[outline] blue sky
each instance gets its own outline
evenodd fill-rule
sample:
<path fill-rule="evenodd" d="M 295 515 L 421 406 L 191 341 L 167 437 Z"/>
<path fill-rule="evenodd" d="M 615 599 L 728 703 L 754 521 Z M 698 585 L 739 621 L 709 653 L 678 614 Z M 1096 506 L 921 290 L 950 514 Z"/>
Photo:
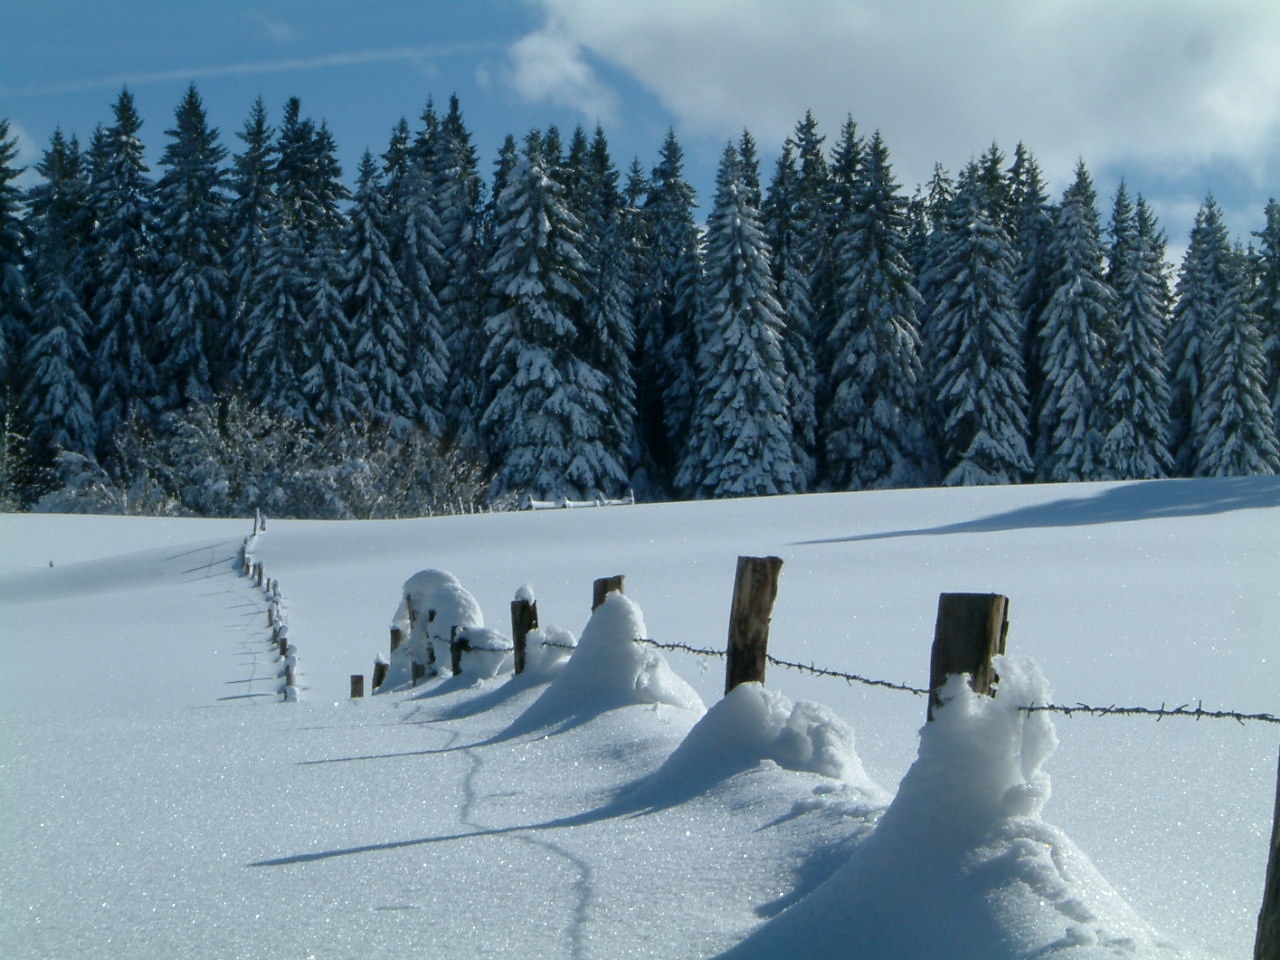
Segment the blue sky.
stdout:
<path fill-rule="evenodd" d="M 779 146 L 806 109 L 812 108 L 831 144 L 846 114 L 866 133 L 881 129 L 908 192 L 940 162 L 953 173 L 995 140 L 1009 153 L 1020 139 L 1037 155 L 1057 195 L 1082 156 L 1096 179 L 1104 214 L 1121 175 L 1152 201 L 1177 255 L 1203 196 L 1213 191 L 1237 237 L 1261 227 L 1262 208 L 1280 189 L 1280 6 L 1272 0 L 563 0 L 95 0 L 6 0 L 0 10 L 0 112 L 19 136 L 23 162 L 34 162 L 56 126 L 88 143 L 94 124 L 111 122 L 110 105 L 127 82 L 145 122 L 142 135 L 154 163 L 187 83 L 194 81 L 230 149 L 255 97 L 261 95 L 275 118 L 287 97 L 300 96 L 305 113 L 330 124 L 349 176 L 365 147 L 379 153 L 401 115 L 414 123 L 430 95 L 442 106 L 456 92 L 488 175 L 503 135 L 537 127 L 603 124 L 620 168 L 636 156 L 650 168 L 667 127 L 674 126 L 686 151 L 688 178 L 706 201 L 724 142 L 749 127 L 760 144 L 767 179 Z"/>

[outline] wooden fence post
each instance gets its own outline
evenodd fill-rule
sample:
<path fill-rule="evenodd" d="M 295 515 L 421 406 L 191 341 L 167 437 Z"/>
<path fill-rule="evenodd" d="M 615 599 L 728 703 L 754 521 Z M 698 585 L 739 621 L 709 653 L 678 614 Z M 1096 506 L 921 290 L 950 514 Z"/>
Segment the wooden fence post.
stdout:
<path fill-rule="evenodd" d="M 471 649 L 469 641 L 466 636 L 458 636 L 458 627 L 454 625 L 451 629 L 450 651 L 451 655 L 451 671 L 455 677 L 462 674 L 462 654 Z"/>
<path fill-rule="evenodd" d="M 1262 905 L 1260 910 L 1254 952 L 1254 960 L 1280 960 L 1280 765 L 1278 763 L 1276 804 L 1274 815 L 1269 858 Z"/>
<path fill-rule="evenodd" d="M 728 635 L 725 694 L 742 682 L 764 682 L 771 612 L 777 595 L 778 579 L 783 562 L 779 557 L 751 557 L 739 556 L 737 563 Z"/>
<path fill-rule="evenodd" d="M 376 660 L 374 665 L 371 685 L 374 692 L 378 690 L 385 680 L 389 666 L 386 661 Z"/>
<path fill-rule="evenodd" d="M 609 593 L 616 592 L 620 593 L 624 592 L 624 575 L 618 575 L 597 579 L 593 582 L 593 595 L 592 608 L 593 612 L 602 604 Z"/>
<path fill-rule="evenodd" d="M 411 678 L 412 686 L 416 687 L 421 680 L 425 678 L 426 674 L 426 665 L 414 661 L 411 665 Z"/>
<path fill-rule="evenodd" d="M 403 642 L 405 638 L 405 633 L 403 629 L 398 627 L 392 626 L 390 629 L 390 652 L 394 653 Z"/>
<path fill-rule="evenodd" d="M 351 675 L 350 680 L 351 698 L 363 698 L 364 694 L 364 675 Z"/>
<path fill-rule="evenodd" d="M 940 595 L 930 665 L 929 703 L 926 717 L 932 721 L 935 709 L 943 706 L 937 692 L 951 674 L 966 674 L 970 676 L 970 686 L 977 694 L 992 695 L 996 676 L 992 662 L 994 657 L 1004 653 L 1008 628 L 1008 598 L 998 594 L 973 594 L 945 593 Z"/>
<path fill-rule="evenodd" d="M 537 602 L 521 598 L 511 601 L 511 614 L 514 668 L 514 673 L 518 675 L 524 671 L 526 662 L 526 639 L 529 632 L 538 627 Z"/>

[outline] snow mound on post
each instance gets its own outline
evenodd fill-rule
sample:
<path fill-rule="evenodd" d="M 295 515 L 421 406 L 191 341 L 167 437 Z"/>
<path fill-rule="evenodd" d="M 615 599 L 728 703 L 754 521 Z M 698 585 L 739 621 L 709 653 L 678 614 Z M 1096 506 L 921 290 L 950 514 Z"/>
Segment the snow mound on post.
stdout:
<path fill-rule="evenodd" d="M 570 657 L 577 644 L 577 640 L 571 632 L 555 625 L 532 629 L 526 636 L 526 662 L 524 672 L 526 681 L 535 682 L 549 681 L 558 674 Z"/>
<path fill-rule="evenodd" d="M 460 655 L 461 663 L 461 674 L 465 679 L 483 680 L 490 679 L 513 671 L 513 645 L 511 640 L 496 630 L 483 627 L 463 627 L 457 631 L 457 639 L 465 643 Z"/>
<path fill-rule="evenodd" d="M 1019 960 L 1034 955 L 1067 960 L 1167 958 L 1186 956 L 1159 936 L 1115 891 L 1068 836 L 1039 817 L 1051 789 L 1043 766 L 1057 744 L 1049 714 L 1025 712 L 1025 705 L 1050 702 L 1048 686 L 1033 663 L 1022 658 L 1003 657 L 996 660 L 999 683 L 994 699 L 972 693 L 963 677 L 952 677 L 940 693 L 945 704 L 921 731 L 918 756 L 874 831 L 857 847 L 847 863 L 815 891 L 722 956 L 726 957 L 852 958 L 910 960 Z"/>
<path fill-rule="evenodd" d="M 735 774 L 769 762 L 790 770 L 816 774 L 839 780 L 883 802 L 887 797 L 868 777 L 855 751 L 853 729 L 823 705 L 805 701 L 796 702 L 757 683 L 742 683 L 709 709 L 665 763 L 626 797 L 631 802 L 660 804 L 700 793 Z"/>
<path fill-rule="evenodd" d="M 450 572 L 438 569 L 426 569 L 415 574 L 404 583 L 401 601 L 391 625 L 409 631 L 406 640 L 391 654 L 387 676 L 378 690 L 388 691 L 404 687 L 412 683 L 412 667 L 413 663 L 432 664 L 435 672 L 448 671 L 451 660 L 450 645 L 454 628 L 484 627 L 483 614 L 476 600 Z"/>
<path fill-rule="evenodd" d="M 656 648 L 633 642 L 647 633 L 639 606 L 621 593 L 611 593 L 591 616 L 574 651 L 547 689 L 505 732 L 509 737 L 553 726 L 571 727 L 588 720 L 593 716 L 626 706 L 660 704 L 701 713 L 706 709 L 697 693 L 672 670 Z"/>

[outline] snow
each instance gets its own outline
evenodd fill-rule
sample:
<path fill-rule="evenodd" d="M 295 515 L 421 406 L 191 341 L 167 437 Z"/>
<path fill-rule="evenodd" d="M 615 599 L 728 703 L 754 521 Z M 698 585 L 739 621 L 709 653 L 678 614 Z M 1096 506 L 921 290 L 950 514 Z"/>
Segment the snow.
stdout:
<path fill-rule="evenodd" d="M 638 605 L 620 593 L 611 593 L 593 613 L 574 651 L 545 692 L 506 732 L 512 736 L 553 728 L 559 731 L 585 722 L 595 715 L 628 706 L 665 705 L 701 716 L 705 709 L 702 700 L 689 684 L 679 677 L 656 650 L 632 641 L 648 636 Z"/>
<path fill-rule="evenodd" d="M 874 830 L 832 878 L 793 909 L 755 932 L 729 957 L 924 957 L 934 955 L 942 935 L 947 941 L 946 955 L 957 960 L 1007 960 L 1051 954 L 1059 957 L 1178 956 L 1112 889 L 1068 836 L 1039 818 L 1050 793 L 1050 779 L 1042 768 L 1058 741 L 1047 713 L 1024 713 L 1021 705 L 1051 702 L 1046 683 L 1031 662 L 1005 657 L 996 662 L 1000 684 L 994 699 L 973 694 L 964 677 L 952 677 L 940 693 L 945 705 L 921 732 L 919 753 Z M 856 924 L 831 923 L 842 914 L 858 917 Z"/>
<path fill-rule="evenodd" d="M 1280 712 L 1276 643 L 1280 479 L 1242 479 L 880 492 L 360 523 L 272 521 L 251 547 L 280 589 L 296 663 L 297 703 L 281 703 L 283 666 L 265 618 L 271 596 L 238 574 L 236 557 L 252 522 L 9 515 L 0 521 L 0 957 L 692 957 L 739 956 L 1190 958 L 1242 960 L 1250 955 L 1274 807 L 1277 729 L 1271 724 L 1029 714 L 1019 708 L 1043 700 Z M 994 700 L 953 681 L 935 721 L 925 725 L 923 699 L 771 666 L 764 686 L 745 684 L 722 697 L 722 661 L 632 642 L 638 636 L 722 650 L 736 555 L 784 557 L 770 651 L 788 660 L 921 685 L 939 591 L 1003 592 L 1011 598 L 1009 647 Z M 500 620 L 517 588 L 535 581 L 542 627 L 529 635 L 526 673 L 442 675 L 405 690 L 348 700 L 348 676 L 387 656 L 387 616 L 402 602 L 406 577 L 427 568 L 495 615 L 491 627 L 465 626 L 474 646 L 504 646 Z M 624 571 L 627 589 L 589 614 L 592 579 Z"/>

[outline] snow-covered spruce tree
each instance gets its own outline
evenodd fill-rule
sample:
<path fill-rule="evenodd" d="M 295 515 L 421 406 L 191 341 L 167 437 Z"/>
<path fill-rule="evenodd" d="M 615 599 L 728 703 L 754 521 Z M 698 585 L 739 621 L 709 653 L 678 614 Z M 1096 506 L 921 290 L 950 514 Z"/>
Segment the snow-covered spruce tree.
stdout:
<path fill-rule="evenodd" d="M 840 281 L 836 291 L 839 311 L 830 338 L 832 397 L 825 426 L 828 477 L 838 490 L 919 486 L 928 478 L 927 436 L 924 425 L 917 307 L 920 301 L 906 257 L 906 203 L 892 174 L 887 147 L 877 131 L 866 148 L 850 212 L 834 242 L 833 259 Z"/>
<path fill-rule="evenodd" d="M 1108 281 L 1115 293 L 1115 343 L 1111 353 L 1104 405 L 1107 430 L 1099 458 L 1099 476 L 1103 479 L 1140 479 L 1165 477 L 1173 467 L 1167 445 L 1169 408 L 1168 374 L 1163 352 L 1164 334 L 1168 319 L 1169 293 L 1164 264 L 1165 239 L 1144 200 L 1140 196 L 1135 210 L 1123 182 L 1116 193 L 1112 215 Z"/>
<path fill-rule="evenodd" d="M 1013 226 L 1011 233 L 1016 257 L 1015 296 L 1020 318 L 1028 397 L 1033 410 L 1038 409 L 1042 392 L 1040 371 L 1043 365 L 1040 357 L 1042 316 L 1052 293 L 1051 283 L 1053 270 L 1051 255 L 1055 209 L 1048 199 L 1038 164 L 1023 144 L 1019 143 L 1008 174 L 1010 185 L 1010 204 L 1009 221 Z M 1035 422 L 1031 426 L 1034 447 Z"/>
<path fill-rule="evenodd" d="M 397 369 L 406 398 L 404 413 L 409 420 L 437 438 L 444 434 L 448 359 L 442 333 L 441 308 L 434 289 L 445 270 L 441 254 L 440 225 L 437 218 L 432 169 L 439 142 L 437 122 L 430 104 L 424 117 L 428 131 L 410 143 L 407 123 L 400 121 L 386 155 L 387 183 L 381 190 L 386 202 L 386 221 L 383 227 L 389 256 L 400 286 L 398 305 L 403 341 L 403 363 Z M 359 322 L 355 320 L 357 341 L 364 335 Z M 361 380 L 368 380 L 368 374 L 361 371 Z"/>
<path fill-rule="evenodd" d="M 201 98 L 192 84 L 175 112 L 175 126 L 165 134 L 173 139 L 166 146 L 159 164 L 164 170 L 156 189 L 156 245 L 157 249 L 160 344 L 157 372 L 164 395 L 158 399 L 161 410 L 205 400 L 226 385 L 231 344 L 226 341 L 228 294 L 226 263 L 229 231 L 224 164 L 226 154 L 215 129 L 210 128 Z"/>
<path fill-rule="evenodd" d="M 641 338 L 643 318 L 652 315 L 647 297 L 654 291 L 649 281 L 653 259 L 652 224 L 644 205 L 649 193 L 649 176 L 638 157 L 633 157 L 623 188 L 619 219 L 619 241 L 625 248 L 626 284 L 631 294 L 632 347 L 630 361 L 634 391 L 631 439 L 633 446 L 625 462 L 631 469 L 630 481 L 634 495 L 646 499 L 656 499 L 664 494 L 662 482 L 646 441 L 648 425 L 653 424 L 657 390 L 640 379 L 640 372 L 644 363 Z"/>
<path fill-rule="evenodd" d="M 563 187 L 552 178 L 543 141 L 536 131 L 529 135 L 522 154 L 495 203 L 492 253 L 487 268 L 495 310 L 485 325 L 491 337 L 483 361 L 492 396 L 481 421 L 492 456 L 494 496 L 520 492 L 540 499 L 593 496 L 614 491 L 627 481 L 615 454 L 604 446 L 609 384 L 584 358 L 582 318 L 586 265 L 581 254 L 581 226 L 565 204 Z"/>
<path fill-rule="evenodd" d="M 272 164 L 268 180 L 274 192 L 261 209 L 260 241 L 252 284 L 240 290 L 246 296 L 242 351 L 244 363 L 242 388 L 249 400 L 272 414 L 300 421 L 305 418 L 306 403 L 299 385 L 305 357 L 302 342 L 307 303 L 306 281 L 308 238 L 304 231 L 309 189 L 304 175 L 315 132 L 312 122 L 300 116 L 300 102 L 292 97 L 286 104 L 281 127 L 271 152 Z"/>
<path fill-rule="evenodd" d="M 228 276 L 227 328 L 223 338 L 227 345 L 226 366 L 223 378 L 215 378 L 222 388 L 248 390 L 255 359 L 250 349 L 254 342 L 250 335 L 250 315 L 258 302 L 261 264 L 267 244 L 268 229 L 278 214 L 273 182 L 274 170 L 273 131 L 268 122 L 265 105 L 259 96 L 237 137 L 243 142 L 243 150 L 233 157 L 230 184 L 232 195 L 229 207 L 229 248 L 225 258 Z"/>
<path fill-rule="evenodd" d="M 1215 335 L 1214 327 L 1230 286 L 1228 263 L 1232 255 L 1227 231 L 1216 202 L 1210 195 L 1198 211 L 1176 285 L 1174 306 L 1165 344 L 1165 358 L 1170 373 L 1171 403 L 1170 449 L 1178 475 L 1192 475 L 1200 458 L 1192 440 L 1206 382 L 1207 353 Z"/>
<path fill-rule="evenodd" d="M 1014 205 L 1014 182 L 1005 167 L 1005 156 L 998 143 L 993 142 L 977 162 L 977 176 L 984 206 L 991 218 L 1001 224 L 1012 245 L 1016 237 L 1016 211 Z"/>
<path fill-rule="evenodd" d="M 922 294 L 927 299 L 923 286 L 923 277 L 928 263 L 930 244 L 942 234 L 940 229 L 955 193 L 955 184 L 941 164 L 935 164 L 929 183 L 918 187 L 909 208 L 911 218 L 910 243 L 908 257 Z"/>
<path fill-rule="evenodd" d="M 480 364 L 486 341 L 484 319 L 488 289 L 484 276 L 486 252 L 482 214 L 484 190 L 476 152 L 461 112 L 456 95 L 440 125 L 438 145 L 427 171 L 431 181 L 431 194 L 439 227 L 440 271 L 432 280 L 440 308 L 439 330 L 446 352 L 437 358 L 446 379 L 441 406 L 445 414 L 447 435 L 461 449 L 478 453 L 480 446 L 478 419 L 483 408 L 483 386 Z M 420 353 L 418 363 L 425 365 L 428 359 Z"/>
<path fill-rule="evenodd" d="M 96 135 L 91 151 L 91 180 L 89 202 L 96 218 L 89 244 L 93 290 L 88 311 L 92 322 L 90 371 L 100 452 L 107 457 L 116 452 L 109 439 L 129 418 L 149 419 L 152 400 L 161 393 L 154 362 L 158 345 L 154 334 L 157 304 L 154 288 L 156 264 L 152 225 L 152 187 L 138 134 L 142 122 L 135 109 L 132 95 L 125 88 L 112 106 L 115 123 Z"/>
<path fill-rule="evenodd" d="M 817 375 L 815 385 L 816 408 L 819 434 L 826 430 L 836 386 L 832 371 L 836 361 L 832 336 L 842 308 L 840 303 L 841 267 L 836 261 L 836 238 L 849 233 L 857 195 L 860 190 L 866 144 L 851 117 L 846 117 L 833 150 L 824 200 L 824 212 L 827 234 L 819 265 L 813 270 L 812 295 L 815 307 L 814 352 Z M 825 461 L 827 446 L 820 435 L 818 445 L 819 472 L 825 482 L 830 483 L 830 467 Z"/>
<path fill-rule="evenodd" d="M 965 169 L 931 249 L 924 282 L 931 294 L 923 336 L 923 361 L 936 411 L 936 429 L 944 484 L 951 486 L 1018 482 L 1033 469 L 1027 449 L 1027 406 L 1016 303 L 1013 296 L 1013 250 L 1002 225 L 988 214 L 976 163 Z"/>
<path fill-rule="evenodd" d="M 76 291 L 76 261 L 89 230 L 86 202 L 87 186 L 80 151 L 74 138 L 68 141 L 58 129 L 36 168 L 43 179 L 28 196 L 28 219 L 33 245 L 33 317 L 23 366 L 28 374 L 21 402 L 30 431 L 30 451 L 38 465 L 51 466 L 59 450 L 92 457 L 97 443 L 97 425 L 87 379 L 89 362 L 88 339 L 90 322 Z"/>
<path fill-rule="evenodd" d="M 821 420 L 827 362 L 826 343 L 834 318 L 835 279 L 831 259 L 831 245 L 835 230 L 830 214 L 836 200 L 833 196 L 832 172 L 824 151 L 825 136 L 819 134 L 817 121 L 811 111 L 807 111 L 786 143 L 794 151 L 796 167 L 792 190 L 792 221 L 798 258 L 805 271 L 810 312 L 810 352 L 815 364 L 815 424 Z M 815 451 L 821 458 L 820 444 L 815 444 Z"/>
<path fill-rule="evenodd" d="M 1273 419 L 1280 432 L 1280 203 L 1273 199 L 1266 204 L 1264 229 L 1254 234 L 1260 241 L 1257 265 L 1257 280 L 1251 305 L 1262 337 L 1267 374 L 1267 393 L 1271 404 Z"/>
<path fill-rule="evenodd" d="M 402 435 L 415 423 L 417 408 L 407 390 L 409 363 L 403 308 L 408 302 L 407 294 L 391 259 L 387 205 L 372 155 L 367 150 L 360 161 L 355 196 L 341 244 L 344 260 L 342 302 L 356 336 L 353 362 L 355 374 L 365 391 L 359 412 L 362 419 L 388 427 L 394 435 Z M 437 435 L 442 424 L 434 424 Z"/>
<path fill-rule="evenodd" d="M 701 383 L 694 415 L 692 435 L 676 485 L 701 497 L 727 497 L 794 493 L 801 489 L 804 475 L 794 459 L 786 404 L 782 311 L 776 297 L 767 244 L 736 147 L 727 145 L 717 175 L 717 192 L 707 225 L 703 333 L 697 356 Z"/>
<path fill-rule="evenodd" d="M 1078 163 L 1074 182 L 1067 188 L 1056 215 L 1048 257 L 1053 269 L 1049 279 L 1050 297 L 1041 316 L 1039 359 L 1042 389 L 1036 413 L 1036 476 L 1041 481 L 1058 482 L 1098 479 L 1101 474 L 1098 459 L 1107 426 L 1103 419 L 1104 367 L 1108 353 L 1115 296 L 1103 273 L 1103 255 L 1095 193 L 1085 165 Z"/>
<path fill-rule="evenodd" d="M 801 251 L 801 239 L 795 219 L 798 172 L 791 143 L 785 143 L 783 147 L 767 192 L 762 212 L 766 237 L 772 252 L 772 269 L 778 300 L 783 312 L 783 351 L 786 370 L 787 407 L 790 415 L 793 458 L 802 471 L 805 490 L 812 489 L 817 481 L 815 388 L 816 371 L 812 347 L 812 309 L 809 297 L 809 279 Z"/>
<path fill-rule="evenodd" d="M 1194 476 L 1236 476 L 1280 473 L 1280 452 L 1271 407 L 1265 392 L 1265 364 L 1256 315 L 1249 309 L 1248 269 L 1244 251 L 1237 247 L 1226 260 L 1223 291 L 1211 328 L 1211 338 L 1204 347 L 1204 386 L 1192 413 L 1190 443 Z"/>
<path fill-rule="evenodd" d="M 339 426 L 359 420 L 359 410 L 367 404 L 367 389 L 357 376 L 352 363 L 355 341 L 354 329 L 344 309 L 341 293 L 343 278 L 341 243 L 347 220 L 341 204 L 351 196 L 341 181 L 342 173 L 336 157 L 336 144 L 323 121 L 312 139 L 312 165 L 308 173 L 310 196 L 302 229 L 307 242 L 304 279 L 306 324 L 302 341 L 304 361 L 301 388 L 306 401 L 305 417 L 316 425 Z"/>
<path fill-rule="evenodd" d="M 670 482 L 679 467 L 688 438 L 697 385 L 694 361 L 697 349 L 701 276 L 700 239 L 694 219 L 695 192 L 683 176 L 683 152 L 673 130 L 669 130 L 662 146 L 658 164 L 652 169 L 645 209 L 650 231 L 651 259 L 641 297 L 647 311 L 639 318 L 638 341 L 639 359 L 636 380 L 640 394 L 638 406 L 643 441 L 662 482 Z"/>
<path fill-rule="evenodd" d="M 625 199 L 619 184 L 619 174 L 612 161 L 603 129 L 598 125 L 582 159 L 578 203 L 583 224 L 583 254 L 586 267 L 586 300 L 583 318 L 583 358 L 604 377 L 609 386 L 603 437 L 605 447 L 622 465 L 629 477 L 637 465 L 635 386 L 632 366 L 635 340 L 633 313 L 635 300 L 633 250 L 627 236 L 624 219 Z"/>
<path fill-rule="evenodd" d="M 0 414 L 11 414 L 10 397 L 17 398 L 23 380 L 22 361 L 30 331 L 31 303 L 29 264 L 30 240 L 26 224 L 22 216 L 22 193 L 13 183 L 24 170 L 13 165 L 17 155 L 17 137 L 10 139 L 8 118 L 0 118 Z"/>

